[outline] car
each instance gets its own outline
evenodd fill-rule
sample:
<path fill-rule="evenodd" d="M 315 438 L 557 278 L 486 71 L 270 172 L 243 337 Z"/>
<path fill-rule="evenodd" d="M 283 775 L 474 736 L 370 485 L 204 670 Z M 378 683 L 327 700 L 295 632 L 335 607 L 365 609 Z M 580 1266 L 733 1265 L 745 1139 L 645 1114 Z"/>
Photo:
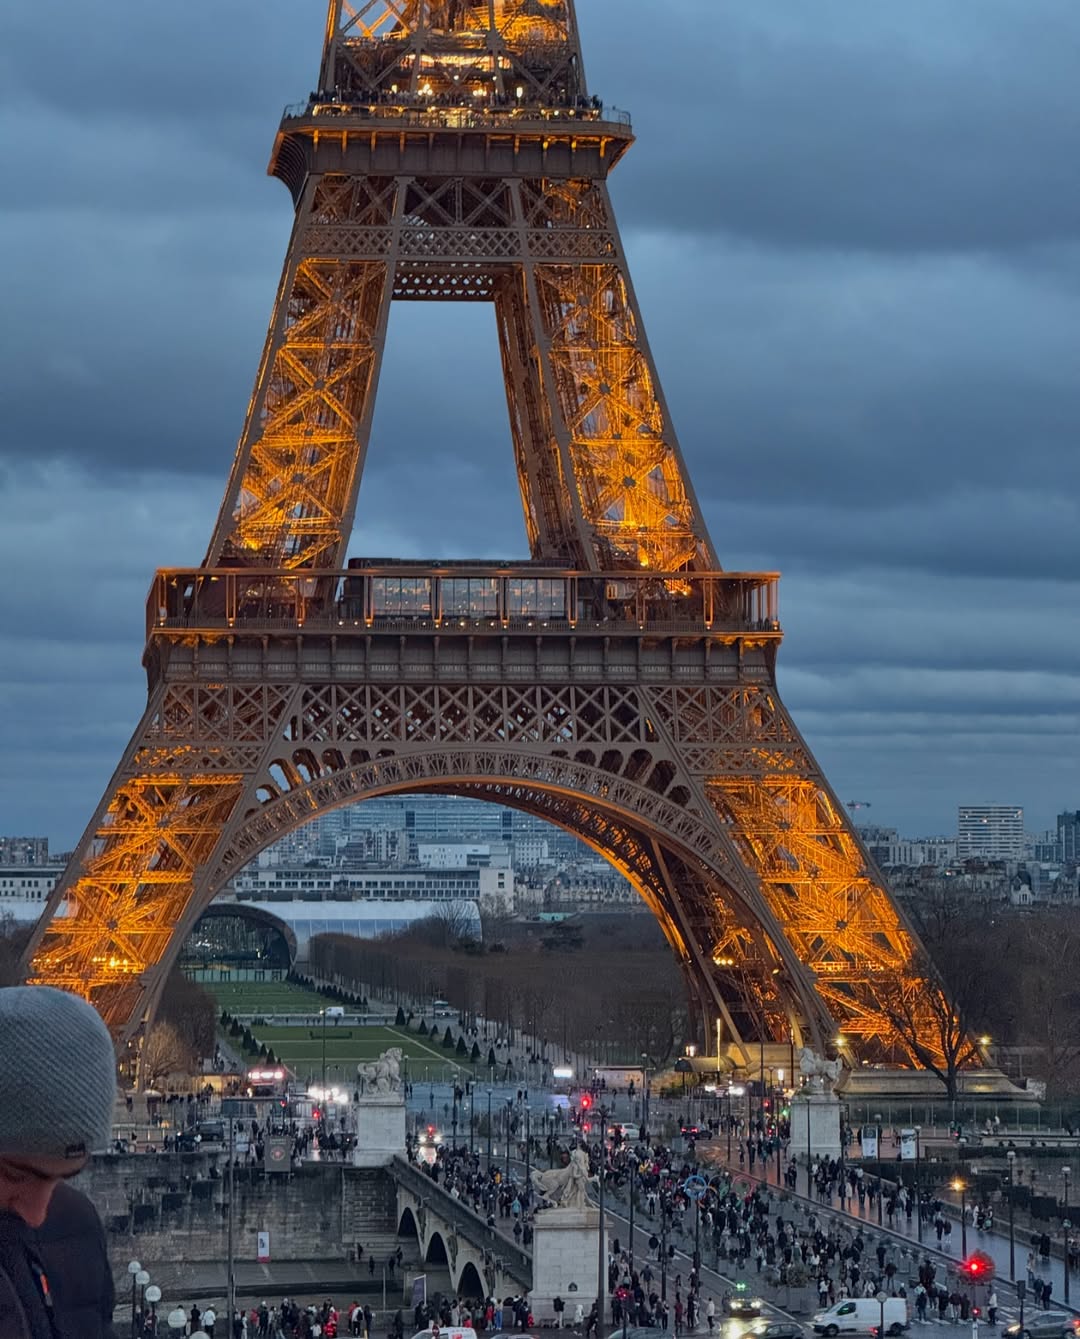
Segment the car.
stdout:
<path fill-rule="evenodd" d="M 1022 1328 L 1018 1321 L 1006 1327 L 1003 1332 L 1007 1339 L 1072 1339 L 1080 1333 L 1080 1318 L 1064 1311 L 1050 1310 L 1026 1314 Z"/>
<path fill-rule="evenodd" d="M 712 1138 L 712 1131 L 706 1126 L 701 1126 L 695 1123 L 684 1123 L 681 1127 L 681 1132 L 684 1138 L 688 1138 L 698 1140 L 702 1139 L 707 1140 Z"/>
<path fill-rule="evenodd" d="M 629 1123 L 616 1123 L 608 1127 L 608 1136 L 632 1144 L 639 1142 L 640 1138 L 640 1129 L 638 1125 Z"/>
<path fill-rule="evenodd" d="M 771 1320 L 761 1317 L 749 1327 L 740 1326 L 737 1333 L 739 1339 L 807 1339 L 807 1333 L 804 1327 L 796 1322 Z M 735 1327 L 733 1322 L 732 1327 L 734 1332 Z"/>
<path fill-rule="evenodd" d="M 443 1143 L 443 1133 L 433 1126 L 428 1126 L 417 1133 L 418 1144 L 428 1146 L 439 1145 Z M 444 1331 L 440 1329 L 440 1335 L 443 1335 Z"/>
<path fill-rule="evenodd" d="M 724 1309 L 727 1315 L 737 1318 L 755 1318 L 760 1317 L 765 1303 L 761 1298 L 751 1296 L 745 1293 L 736 1293 L 725 1300 Z"/>

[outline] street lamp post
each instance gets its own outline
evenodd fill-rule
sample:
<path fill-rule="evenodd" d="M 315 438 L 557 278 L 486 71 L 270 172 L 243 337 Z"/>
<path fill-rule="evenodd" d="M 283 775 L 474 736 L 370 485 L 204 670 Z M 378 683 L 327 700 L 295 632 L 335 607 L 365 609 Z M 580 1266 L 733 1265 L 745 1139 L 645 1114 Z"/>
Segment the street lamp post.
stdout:
<path fill-rule="evenodd" d="M 1062 1226 L 1064 1242 L 1064 1299 L 1067 1307 L 1070 1299 L 1070 1244 L 1069 1233 L 1072 1225 L 1068 1216 L 1070 1195 L 1069 1191 L 1071 1172 L 1071 1166 L 1067 1165 L 1062 1167 L 1062 1174 L 1064 1185 L 1064 1201 L 1065 1217 L 1063 1217 Z"/>
<path fill-rule="evenodd" d="M 923 1238 L 922 1203 L 921 1188 L 921 1126 L 917 1125 L 914 1128 L 915 1137 L 916 1161 L 915 1189 L 917 1230 L 917 1240 L 921 1245 Z"/>
<path fill-rule="evenodd" d="M 1016 1154 L 1014 1150 L 1008 1150 L 1007 1155 L 1009 1174 L 1009 1236 L 1010 1280 L 1015 1283 L 1016 1279 L 1015 1256 L 1014 1206 L 1013 1188 L 1014 1184 L 1014 1167 Z"/>
<path fill-rule="evenodd" d="M 129 1262 L 128 1271 L 131 1277 L 131 1320 L 130 1325 L 131 1339 L 135 1339 L 136 1333 L 136 1298 L 137 1276 L 142 1270 L 142 1266 L 139 1261 L 134 1259 Z"/>
<path fill-rule="evenodd" d="M 606 1302 L 606 1269 L 604 1229 L 604 1198 L 606 1162 L 604 1133 L 608 1114 L 606 1107 L 600 1106 L 598 1113 L 600 1128 L 598 1181 L 599 1216 L 598 1235 L 597 1300 L 598 1330 L 603 1328 Z"/>
<path fill-rule="evenodd" d="M 530 1193 L 531 1183 L 531 1113 L 529 1107 L 526 1103 L 525 1114 L 525 1165 L 524 1188 L 522 1194 L 523 1206 L 527 1201 Z"/>
<path fill-rule="evenodd" d="M 458 1088 L 456 1082 L 453 1087 L 452 1102 L 452 1152 L 457 1153 L 457 1125 L 458 1103 Z"/>
<path fill-rule="evenodd" d="M 146 1289 L 150 1282 L 150 1274 L 145 1268 L 141 1268 L 135 1276 L 135 1282 L 139 1287 L 139 1320 L 140 1326 L 145 1326 L 145 1299 Z"/>
<path fill-rule="evenodd" d="M 961 1222 L 961 1243 L 962 1257 L 966 1260 L 967 1254 L 966 1229 L 966 1182 L 961 1178 L 956 1178 L 952 1184 L 952 1188 L 960 1192 Z"/>
<path fill-rule="evenodd" d="M 805 1099 L 806 1115 L 807 1151 L 807 1198 L 812 1200 L 813 1194 L 811 1160 L 811 1116 L 810 1103 L 808 1097 Z"/>
<path fill-rule="evenodd" d="M 489 1085 L 487 1089 L 487 1168 L 490 1175 L 492 1152 L 492 1089 Z"/>
<path fill-rule="evenodd" d="M 321 1029 L 321 1085 L 325 1093 L 326 1085 L 327 1070 L 326 1061 L 326 1009 L 320 1011 L 322 1024 Z"/>
<path fill-rule="evenodd" d="M 878 1332 L 879 1339 L 885 1339 L 885 1331 L 884 1310 L 885 1304 L 888 1299 L 888 1294 L 882 1290 L 876 1294 L 875 1299 L 879 1304 L 880 1308 L 880 1326 Z"/>
<path fill-rule="evenodd" d="M 156 1285 L 152 1284 L 146 1288 L 145 1297 L 150 1305 L 151 1313 L 150 1334 L 156 1336 L 157 1334 L 156 1304 L 161 1300 L 161 1289 Z"/>
<path fill-rule="evenodd" d="M 510 1133 L 512 1102 L 512 1098 L 506 1098 L 505 1156 L 505 1179 L 508 1186 L 510 1182 Z"/>
<path fill-rule="evenodd" d="M 661 1197 L 661 1300 L 667 1302 L 667 1276 L 668 1254 L 667 1231 L 667 1211 L 666 1204 Z"/>
<path fill-rule="evenodd" d="M 647 1138 L 647 1134 L 649 1122 L 649 1058 L 647 1053 L 641 1053 L 643 1070 L 642 1105 L 641 1133 L 643 1138 Z"/>
<path fill-rule="evenodd" d="M 700 1207 L 701 1201 L 699 1197 L 694 1200 L 695 1210 L 695 1241 L 693 1263 L 695 1272 L 700 1276 L 701 1263 L 700 1248 Z"/>
<path fill-rule="evenodd" d="M 632 1156 L 630 1164 L 629 1210 L 629 1272 L 632 1279 L 634 1270 L 634 1238 L 635 1198 L 635 1160 Z"/>

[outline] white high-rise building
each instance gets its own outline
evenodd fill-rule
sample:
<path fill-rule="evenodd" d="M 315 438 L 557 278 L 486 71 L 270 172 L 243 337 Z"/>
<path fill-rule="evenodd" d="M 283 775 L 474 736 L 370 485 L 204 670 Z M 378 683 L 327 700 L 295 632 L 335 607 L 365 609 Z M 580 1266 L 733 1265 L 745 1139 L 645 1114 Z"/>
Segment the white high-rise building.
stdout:
<path fill-rule="evenodd" d="M 998 860 L 1021 860 L 1025 853 L 1024 811 L 1022 806 L 1008 805 L 981 805 L 977 806 L 960 806 L 958 812 L 957 855 L 958 860 L 979 857 Z"/>

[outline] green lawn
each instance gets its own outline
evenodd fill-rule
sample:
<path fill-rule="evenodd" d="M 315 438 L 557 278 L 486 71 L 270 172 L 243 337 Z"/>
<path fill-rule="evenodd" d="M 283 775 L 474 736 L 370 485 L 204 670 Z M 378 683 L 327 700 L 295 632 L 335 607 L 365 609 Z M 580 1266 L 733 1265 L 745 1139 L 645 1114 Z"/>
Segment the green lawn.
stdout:
<path fill-rule="evenodd" d="M 232 1013 L 267 1017 L 290 1014 L 310 1014 L 314 1020 L 311 1024 L 283 1026 L 261 1024 L 251 1028 L 258 1041 L 274 1051 L 275 1057 L 301 1078 L 312 1078 L 321 1074 L 325 1031 L 325 1054 L 328 1080 L 339 1083 L 354 1081 L 357 1064 L 372 1060 L 391 1047 L 400 1047 L 406 1056 L 408 1077 L 421 1082 L 449 1079 L 454 1071 L 471 1075 L 474 1067 L 441 1045 L 441 1037 L 418 1037 L 407 1029 L 327 1020 L 325 1030 L 317 1015 L 329 1004 L 326 998 L 310 990 L 284 982 L 206 983 L 221 1007 Z"/>
<path fill-rule="evenodd" d="M 312 990 L 284 981 L 260 982 L 238 981 L 229 983 L 207 982 L 205 986 L 216 998 L 220 1007 L 232 1013 L 265 1015 L 291 1013 L 317 1013 L 330 1002 Z"/>

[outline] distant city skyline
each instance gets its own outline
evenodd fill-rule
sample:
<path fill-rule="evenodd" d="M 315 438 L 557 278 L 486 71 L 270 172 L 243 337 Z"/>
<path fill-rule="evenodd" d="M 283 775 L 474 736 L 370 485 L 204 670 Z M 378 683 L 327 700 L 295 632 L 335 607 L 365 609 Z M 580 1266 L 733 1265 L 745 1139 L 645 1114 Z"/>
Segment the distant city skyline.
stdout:
<path fill-rule="evenodd" d="M 1073 616 L 1080 563 L 1080 386 L 1075 67 L 1080 5 L 1068 0 L 1025 6 L 1010 0 L 909 0 L 903 7 L 811 0 L 795 5 L 685 0 L 677 22 L 658 22 L 648 0 L 589 0 L 578 7 L 592 93 L 633 113 L 637 144 L 612 175 L 611 189 L 646 326 L 692 480 L 722 563 L 732 570 L 781 570 L 779 689 L 841 802 L 870 800 L 872 818 L 915 836 L 951 831 L 960 804 L 1022 802 L 1037 831 L 1074 797 L 1080 714 L 1080 621 Z M 91 24 L 45 24 L 27 0 L 0 9 L 13 206 L 0 219 L 9 342 L 3 375 L 0 560 L 14 577 L 0 589 L 0 693 L 7 725 L 0 783 L 0 829 L 49 833 L 57 850 L 75 846 L 145 706 L 144 604 L 154 568 L 201 561 L 218 511 L 293 222 L 287 192 L 264 173 L 282 107 L 315 86 L 323 22 L 305 5 L 143 6 L 135 32 L 125 7 L 100 7 Z M 393 313 L 351 553 L 512 558 L 527 551 L 492 311 L 483 304 L 397 304 Z M 78 96 L 58 97 L 41 70 L 78 70 Z"/>
<path fill-rule="evenodd" d="M 1033 836 L 1056 832 L 1058 816 L 1076 813 L 1077 803 L 1059 806 L 1046 821 L 1034 820 L 1024 804 L 996 801 L 966 802 L 954 808 L 951 822 L 909 828 L 876 812 L 873 802 L 862 801 L 852 817 L 857 828 L 895 829 L 903 840 L 917 840 L 938 837 L 956 838 L 961 830 L 960 813 L 962 809 L 1000 808 L 1020 810 L 1023 814 L 1022 831 Z M 351 810 L 359 813 L 360 821 L 352 826 L 364 828 L 363 810 L 369 809 L 373 820 L 379 819 L 384 825 L 387 808 L 405 802 L 436 808 L 454 797 L 426 795 L 411 792 L 406 794 L 378 798 L 322 814 L 282 840 L 286 842 L 294 841 L 303 830 L 316 828 L 335 814 Z M 12 840 L 23 842 L 46 838 L 50 858 L 74 848 L 76 838 L 64 844 L 45 833 L 19 833 L 0 835 L 0 864 L 8 860 L 3 843 Z M 465 806 L 477 805 L 497 811 L 532 828 L 559 830 L 542 819 L 486 801 L 462 799 L 458 802 Z M 431 829 L 449 838 L 451 834 L 445 823 L 436 822 Z M 561 837 L 567 845 L 577 845 L 577 840 L 564 832 Z M 499 821 L 492 820 L 490 835 L 495 835 Z M 462 827 L 462 833 L 469 834 L 473 827 Z M 3 815 L 0 815 L 0 834 L 3 830 Z"/>

